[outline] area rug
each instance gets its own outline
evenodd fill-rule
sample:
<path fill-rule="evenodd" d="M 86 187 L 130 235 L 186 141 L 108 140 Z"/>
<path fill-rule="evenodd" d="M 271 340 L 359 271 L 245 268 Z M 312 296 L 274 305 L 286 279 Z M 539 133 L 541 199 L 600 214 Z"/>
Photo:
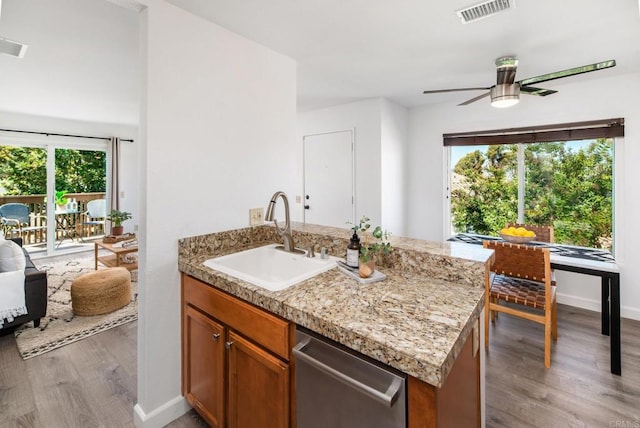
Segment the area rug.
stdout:
<path fill-rule="evenodd" d="M 137 319 L 137 298 L 138 294 L 137 279 L 137 271 L 132 271 L 132 300 L 127 306 L 109 314 L 93 316 L 77 316 L 72 312 L 70 290 L 71 284 L 75 278 L 84 273 L 94 271 L 94 257 L 88 257 L 53 263 L 34 261 L 38 268 L 47 272 L 48 280 L 48 304 L 46 316 L 41 319 L 40 327 L 34 328 L 32 322 L 27 323 L 15 331 L 15 336 L 20 354 L 25 360 L 61 347 Z M 98 269 L 105 269 L 100 264 Z"/>

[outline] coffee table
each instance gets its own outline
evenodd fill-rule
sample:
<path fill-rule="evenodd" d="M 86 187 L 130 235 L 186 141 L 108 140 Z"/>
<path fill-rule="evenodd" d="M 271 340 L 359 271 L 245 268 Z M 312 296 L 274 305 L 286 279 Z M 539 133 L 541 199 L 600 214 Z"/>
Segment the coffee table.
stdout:
<path fill-rule="evenodd" d="M 118 245 L 122 243 L 104 243 L 102 239 L 94 242 L 95 246 L 94 252 L 95 264 L 95 270 L 98 270 L 98 262 L 100 262 L 108 267 L 123 267 L 130 271 L 139 269 L 137 261 L 133 263 L 126 263 L 121 261 L 121 255 L 137 252 L 138 250 L 138 245 L 124 248 Z M 98 256 L 98 250 L 101 248 L 106 250 L 114 254 L 103 256 Z"/>

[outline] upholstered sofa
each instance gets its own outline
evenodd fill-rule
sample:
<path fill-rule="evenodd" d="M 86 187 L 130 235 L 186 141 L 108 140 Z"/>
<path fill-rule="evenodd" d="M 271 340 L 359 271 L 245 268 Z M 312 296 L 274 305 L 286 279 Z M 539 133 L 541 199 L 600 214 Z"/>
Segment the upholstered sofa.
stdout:
<path fill-rule="evenodd" d="M 46 315 L 48 297 L 47 294 L 47 276 L 46 272 L 38 270 L 33 263 L 27 251 L 22 249 L 26 259 L 25 276 L 25 295 L 27 314 L 16 317 L 12 322 L 5 323 L 0 330 L 0 334 L 10 330 L 14 327 L 30 321 L 34 321 L 34 327 L 40 326 L 40 319 Z M 13 238 L 12 240 L 22 247 L 22 238 Z"/>

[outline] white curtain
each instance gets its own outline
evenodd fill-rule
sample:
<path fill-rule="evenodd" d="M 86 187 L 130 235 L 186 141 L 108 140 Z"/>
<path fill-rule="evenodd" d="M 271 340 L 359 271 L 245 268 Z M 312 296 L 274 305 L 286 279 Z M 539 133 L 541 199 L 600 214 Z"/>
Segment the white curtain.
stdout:
<path fill-rule="evenodd" d="M 120 138 L 116 137 L 111 137 L 109 145 L 110 151 L 111 167 L 110 174 L 111 180 L 110 187 L 109 204 L 107 212 L 110 212 L 112 209 L 119 210 L 119 197 L 120 193 L 119 182 L 120 177 L 119 173 L 120 153 Z"/>

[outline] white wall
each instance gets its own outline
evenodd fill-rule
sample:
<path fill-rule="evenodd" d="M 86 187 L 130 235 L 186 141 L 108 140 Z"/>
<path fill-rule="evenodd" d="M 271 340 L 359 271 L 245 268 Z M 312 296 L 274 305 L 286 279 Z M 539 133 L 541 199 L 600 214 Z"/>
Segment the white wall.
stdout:
<path fill-rule="evenodd" d="M 122 142 L 121 159 L 121 189 L 125 196 L 121 200 L 121 209 L 132 213 L 133 219 L 123 223 L 126 231 L 133 232 L 134 227 L 137 223 L 138 215 L 138 168 L 140 143 L 138 139 L 138 127 L 129 125 L 80 121 L 8 112 L 0 112 L 0 128 L 6 129 L 79 135 L 102 137 L 110 137 L 115 136 L 125 139 L 133 139 L 134 143 Z M 11 134 L 22 140 L 57 141 L 80 141 L 84 144 L 91 144 L 100 140 L 80 139 L 61 137 L 48 137 L 29 134 Z"/>
<path fill-rule="evenodd" d="M 640 73 L 618 77 L 590 80 L 575 78 L 578 82 L 560 85 L 556 83 L 545 86 L 560 92 L 548 97 L 521 96 L 520 104 L 508 109 L 495 109 L 490 106 L 488 99 L 481 100 L 468 106 L 455 106 L 460 100 L 452 99 L 446 104 L 410 110 L 409 157 L 408 236 L 432 240 L 441 240 L 446 236 L 443 227 L 444 198 L 443 193 L 444 171 L 442 133 L 484 130 L 621 117 L 625 118 L 625 139 L 616 145 L 616 184 L 615 221 L 616 257 L 621 269 L 621 299 L 623 316 L 640 319 L 640 265 L 632 262 L 640 259 L 640 247 L 633 244 L 640 239 L 640 231 L 632 225 L 633 220 L 640 217 L 640 199 L 636 188 L 640 178 L 640 110 L 637 96 L 640 92 Z M 599 279 L 558 271 L 559 301 L 599 311 Z"/>
<path fill-rule="evenodd" d="M 381 203 L 382 217 L 381 224 L 395 236 L 406 236 L 406 219 L 407 170 L 406 166 L 408 121 L 408 110 L 384 98 L 381 103 Z"/>
<path fill-rule="evenodd" d="M 135 421 L 138 426 L 162 426 L 187 409 L 180 390 L 181 369 L 180 348 L 180 287 L 177 260 L 177 242 L 179 238 L 248 226 L 248 208 L 266 206 L 274 191 L 281 190 L 293 195 L 300 190 L 298 167 L 300 149 L 295 136 L 296 102 L 296 66 L 294 61 L 160 0 L 148 0 L 148 7 L 142 14 L 140 39 L 143 53 L 143 100 L 141 124 L 142 153 L 141 172 L 141 206 L 145 219 L 140 225 L 140 295 L 138 345 L 138 402 L 135 409 Z"/>
<path fill-rule="evenodd" d="M 406 163 L 408 112 L 405 108 L 383 98 L 376 98 L 307 112 L 299 113 L 297 121 L 297 138 L 301 148 L 304 135 L 341 130 L 355 129 L 355 165 L 356 221 L 365 214 L 370 218 L 372 225 L 381 225 L 397 236 L 405 235 Z"/>

